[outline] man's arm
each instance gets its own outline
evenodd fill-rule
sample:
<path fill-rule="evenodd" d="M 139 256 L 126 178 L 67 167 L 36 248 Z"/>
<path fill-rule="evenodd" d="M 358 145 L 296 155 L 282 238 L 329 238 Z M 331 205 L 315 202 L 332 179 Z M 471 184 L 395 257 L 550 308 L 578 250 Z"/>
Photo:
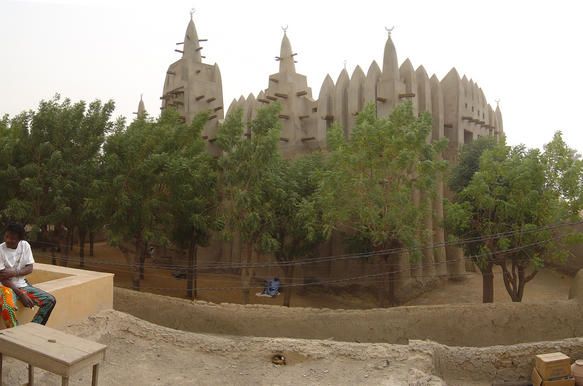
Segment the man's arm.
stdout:
<path fill-rule="evenodd" d="M 25 266 L 22 270 L 18 270 L 7 268 L 0 270 L 0 281 L 11 278 L 17 276 L 26 276 L 32 273 L 33 271 L 33 264 L 30 264 Z"/>
<path fill-rule="evenodd" d="M 0 271 L 0 280 L 4 281 L 5 280 L 13 277 L 16 276 L 16 272 L 14 269 L 6 268 L 1 270 Z"/>
<path fill-rule="evenodd" d="M 13 290 L 25 307 L 30 308 L 34 307 L 34 303 L 31 298 L 30 298 L 26 292 L 16 286 L 11 280 L 7 279 L 1 282 L 3 286 L 10 288 Z"/>

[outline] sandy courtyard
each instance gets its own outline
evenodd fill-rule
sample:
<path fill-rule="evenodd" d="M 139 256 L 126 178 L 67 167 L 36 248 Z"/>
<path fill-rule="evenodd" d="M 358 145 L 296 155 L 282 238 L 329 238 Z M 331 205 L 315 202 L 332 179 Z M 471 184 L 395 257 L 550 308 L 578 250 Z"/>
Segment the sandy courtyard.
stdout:
<path fill-rule="evenodd" d="M 184 332 L 158 326 L 117 311 L 104 311 L 82 323 L 67 327 L 64 331 L 108 345 L 106 361 L 100 372 L 100 385 L 298 385 L 405 385 L 409 383 L 408 354 L 407 346 L 383 344 L 362 344 L 325 341 L 270 338 L 225 337 Z M 4 365 L 4 385 L 21 385 L 27 382 L 27 369 L 25 363 L 7 358 Z M 60 377 L 36 368 L 35 375 L 39 385 L 60 385 Z M 410 374 L 422 383 L 418 385 L 441 385 L 437 377 L 428 376 L 416 371 Z M 71 379 L 71 385 L 90 385 L 91 370 L 87 369 Z M 287 359 L 287 366 L 278 366 L 271 363 L 271 355 L 282 351 Z"/>

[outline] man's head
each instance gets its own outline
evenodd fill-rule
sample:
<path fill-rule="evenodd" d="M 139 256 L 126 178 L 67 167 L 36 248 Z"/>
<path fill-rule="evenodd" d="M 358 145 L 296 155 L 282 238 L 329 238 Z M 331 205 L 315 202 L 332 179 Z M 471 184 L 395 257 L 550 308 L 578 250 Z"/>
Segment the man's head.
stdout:
<path fill-rule="evenodd" d="M 25 231 L 24 227 L 20 224 L 16 223 L 9 223 L 5 230 L 4 235 L 4 240 L 8 248 L 15 249 L 20 241 L 24 239 L 25 235 Z"/>

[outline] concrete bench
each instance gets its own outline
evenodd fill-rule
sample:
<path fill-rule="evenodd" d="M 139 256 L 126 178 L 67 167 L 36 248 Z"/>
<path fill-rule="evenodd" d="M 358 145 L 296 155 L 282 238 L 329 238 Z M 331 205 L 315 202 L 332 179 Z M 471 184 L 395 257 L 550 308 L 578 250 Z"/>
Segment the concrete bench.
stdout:
<path fill-rule="evenodd" d="M 59 328 L 68 324 L 84 320 L 89 316 L 104 310 L 113 308 L 113 274 L 35 263 L 33 273 L 27 277 L 32 285 L 53 295 L 57 300 L 57 304 L 47 324 L 49 327 Z M 16 315 L 18 322 L 23 323 L 30 321 L 39 308 L 28 309 L 20 304 Z M 0 322 L 0 330 L 5 328 L 4 323 Z"/>
<path fill-rule="evenodd" d="M 28 363 L 29 381 L 29 386 L 34 386 L 34 367 L 38 367 L 61 376 L 63 386 L 68 386 L 70 377 L 79 371 L 90 366 L 93 366 L 92 381 L 92 386 L 96 386 L 98 382 L 99 365 L 104 361 L 106 346 L 101 344 L 70 335 L 48 327 L 33 323 L 29 323 L 0 331 L 0 384 L 2 384 L 2 365 L 3 355 L 8 356 Z"/>

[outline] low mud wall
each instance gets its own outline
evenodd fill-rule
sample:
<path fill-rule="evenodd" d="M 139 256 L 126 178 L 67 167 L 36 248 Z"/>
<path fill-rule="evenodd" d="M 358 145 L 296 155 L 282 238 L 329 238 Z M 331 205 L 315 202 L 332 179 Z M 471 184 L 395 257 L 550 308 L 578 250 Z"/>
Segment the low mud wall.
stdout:
<path fill-rule="evenodd" d="M 431 372 L 445 380 L 447 384 L 458 385 L 463 385 L 480 380 L 487 381 L 489 386 L 492 382 L 514 382 L 522 380 L 526 381 L 530 380 L 535 356 L 539 354 L 559 351 L 569 356 L 572 361 L 583 358 L 583 338 L 573 338 L 557 341 L 551 341 L 521 344 L 509 346 L 496 346 L 480 348 L 472 347 L 450 347 L 429 342 L 412 341 L 409 346 L 412 351 L 432 352 L 434 368 Z"/>
<path fill-rule="evenodd" d="M 472 346 L 477 347 L 563 339 L 583 336 L 583 305 L 575 301 L 558 301 L 551 303 L 514 303 L 420 306 L 364 310 L 337 310 L 254 305 L 218 304 L 180 299 L 116 288 L 114 295 L 114 309 L 160 325 L 181 330 L 204 333 L 266 337 L 281 337 L 315 339 L 326 339 L 355 342 L 379 342 L 405 344 L 410 340 L 429 340 L 452 346 Z"/>

